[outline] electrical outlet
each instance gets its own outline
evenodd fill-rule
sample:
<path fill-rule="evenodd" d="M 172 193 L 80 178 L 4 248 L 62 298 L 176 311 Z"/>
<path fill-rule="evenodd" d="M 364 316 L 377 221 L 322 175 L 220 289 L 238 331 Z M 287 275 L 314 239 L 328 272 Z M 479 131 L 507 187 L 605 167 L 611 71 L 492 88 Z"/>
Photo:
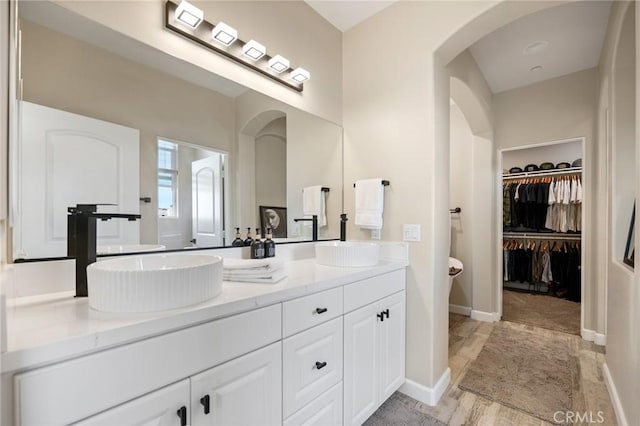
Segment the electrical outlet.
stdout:
<path fill-rule="evenodd" d="M 421 241 L 421 230 L 419 224 L 403 224 L 403 241 L 416 242 Z"/>
<path fill-rule="evenodd" d="M 371 229 L 371 239 L 376 240 L 380 240 L 381 236 L 381 230 L 379 229 Z"/>

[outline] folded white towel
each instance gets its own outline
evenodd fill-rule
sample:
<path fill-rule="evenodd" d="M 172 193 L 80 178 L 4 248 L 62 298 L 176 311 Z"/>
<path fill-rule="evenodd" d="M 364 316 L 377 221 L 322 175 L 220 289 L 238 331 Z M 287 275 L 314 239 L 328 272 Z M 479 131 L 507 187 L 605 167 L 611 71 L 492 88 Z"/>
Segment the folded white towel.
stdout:
<path fill-rule="evenodd" d="M 322 190 L 322 186 L 319 185 L 315 186 L 305 187 L 303 190 L 303 216 L 310 216 L 316 215 L 318 218 L 318 227 L 322 227 L 326 226 L 326 213 L 325 196 Z"/>
<path fill-rule="evenodd" d="M 237 274 L 223 274 L 223 280 L 226 281 L 244 282 L 263 283 L 269 284 L 276 283 L 282 280 L 287 277 L 286 271 L 284 269 L 280 269 L 269 273 L 262 276 L 256 276 Z"/>
<path fill-rule="evenodd" d="M 223 281 L 234 281 L 244 283 L 272 284 L 274 284 L 287 278 L 287 273 L 283 270 L 277 272 L 269 277 L 264 278 L 254 277 L 223 277 Z"/>
<path fill-rule="evenodd" d="M 240 271 L 257 271 L 267 272 L 282 269 L 283 265 L 283 260 L 274 258 L 262 259 L 239 259 L 223 258 L 223 272 L 228 273 L 226 272 L 233 271 L 235 272 Z"/>
<path fill-rule="evenodd" d="M 376 178 L 356 181 L 355 188 L 355 225 L 367 229 L 381 229 L 383 225 L 384 189 L 382 183 L 382 179 Z"/>

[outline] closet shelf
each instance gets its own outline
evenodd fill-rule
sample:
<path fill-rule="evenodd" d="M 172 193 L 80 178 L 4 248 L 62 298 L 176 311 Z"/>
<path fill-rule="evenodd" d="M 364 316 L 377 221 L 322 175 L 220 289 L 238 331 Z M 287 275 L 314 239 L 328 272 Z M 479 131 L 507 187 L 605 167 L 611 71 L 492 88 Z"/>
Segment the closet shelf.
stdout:
<path fill-rule="evenodd" d="M 503 232 L 503 239 L 529 239 L 552 240 L 581 240 L 581 233 L 564 234 L 566 233 L 546 233 L 524 232 Z"/>
<path fill-rule="evenodd" d="M 571 168 L 560 169 L 550 170 L 543 170 L 527 172 L 511 173 L 507 174 L 503 174 L 503 180 L 523 178 L 524 177 L 536 177 L 553 176 L 574 175 L 578 175 L 582 173 L 582 167 L 573 167 Z"/>

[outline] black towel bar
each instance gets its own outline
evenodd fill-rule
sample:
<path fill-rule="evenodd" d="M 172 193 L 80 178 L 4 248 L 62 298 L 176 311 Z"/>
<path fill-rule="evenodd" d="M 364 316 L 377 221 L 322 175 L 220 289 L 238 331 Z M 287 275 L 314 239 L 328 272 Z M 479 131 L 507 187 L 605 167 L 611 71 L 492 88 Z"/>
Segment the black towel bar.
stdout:
<path fill-rule="evenodd" d="M 389 180 L 382 180 L 382 182 L 381 182 L 383 186 L 389 186 L 390 184 Z M 354 182 L 353 186 L 355 189 L 356 184 Z"/>

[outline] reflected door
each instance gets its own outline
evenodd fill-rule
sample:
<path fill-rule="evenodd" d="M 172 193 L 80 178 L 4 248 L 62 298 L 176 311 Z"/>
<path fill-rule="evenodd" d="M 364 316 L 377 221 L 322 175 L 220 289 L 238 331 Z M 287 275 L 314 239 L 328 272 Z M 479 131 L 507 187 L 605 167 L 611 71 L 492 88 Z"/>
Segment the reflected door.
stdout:
<path fill-rule="evenodd" d="M 218 246 L 224 245 L 223 236 L 223 222 L 222 155 L 216 153 L 209 157 L 192 162 L 192 190 L 193 216 L 192 220 L 194 244 L 199 247 Z"/>

